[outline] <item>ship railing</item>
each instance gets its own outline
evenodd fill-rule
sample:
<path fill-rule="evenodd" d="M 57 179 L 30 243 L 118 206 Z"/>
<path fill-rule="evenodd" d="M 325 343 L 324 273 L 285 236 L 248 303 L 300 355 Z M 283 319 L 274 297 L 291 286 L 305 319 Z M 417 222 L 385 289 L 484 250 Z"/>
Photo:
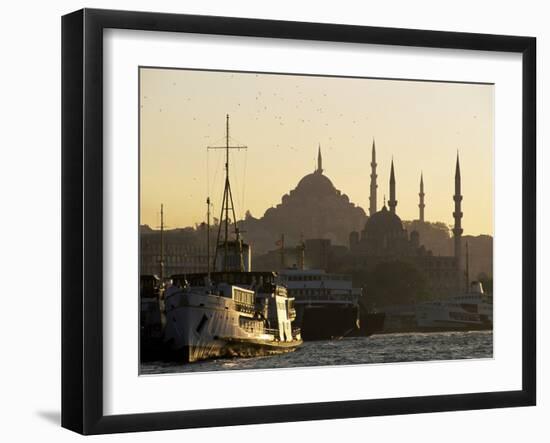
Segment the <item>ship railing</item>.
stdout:
<path fill-rule="evenodd" d="M 358 296 L 354 295 L 344 294 L 321 294 L 317 295 L 307 294 L 292 294 L 296 301 L 310 300 L 313 301 L 336 301 L 355 302 L 358 300 Z"/>
<path fill-rule="evenodd" d="M 234 301 L 237 310 L 244 312 L 250 313 L 254 313 L 256 308 L 254 304 L 250 304 L 237 301 Z"/>
<path fill-rule="evenodd" d="M 279 340 L 279 330 L 277 329 L 266 328 L 264 333 L 272 334 L 275 338 L 275 340 Z M 301 329 L 299 328 L 292 328 L 291 333 L 293 339 L 295 340 L 299 337 L 301 337 Z"/>
<path fill-rule="evenodd" d="M 339 303 L 350 304 L 357 304 L 358 300 L 355 298 L 330 297 L 322 297 L 308 296 L 301 298 L 297 297 L 296 303 L 300 305 L 306 304 L 321 303 L 328 303 L 335 304 Z"/>
<path fill-rule="evenodd" d="M 267 334 L 278 335 L 278 329 L 274 329 L 261 327 L 255 327 L 247 325 L 241 325 L 241 328 L 246 331 L 251 333 L 258 334 L 258 333 Z"/>

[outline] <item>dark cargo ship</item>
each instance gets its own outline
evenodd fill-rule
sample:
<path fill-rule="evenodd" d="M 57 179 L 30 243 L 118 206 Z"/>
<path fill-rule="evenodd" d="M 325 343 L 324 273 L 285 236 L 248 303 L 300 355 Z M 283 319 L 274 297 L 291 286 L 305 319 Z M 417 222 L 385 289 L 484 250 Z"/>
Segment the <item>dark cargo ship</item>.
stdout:
<path fill-rule="evenodd" d="M 359 329 L 360 325 L 359 318 L 359 301 L 362 292 L 360 288 L 353 288 L 351 277 L 346 275 L 327 273 L 323 270 L 311 270 L 287 269 L 279 272 L 279 279 L 287 288 L 290 296 L 294 298 L 297 313 L 296 324 L 301 330 L 302 338 L 309 341 L 337 339 L 355 334 Z"/>

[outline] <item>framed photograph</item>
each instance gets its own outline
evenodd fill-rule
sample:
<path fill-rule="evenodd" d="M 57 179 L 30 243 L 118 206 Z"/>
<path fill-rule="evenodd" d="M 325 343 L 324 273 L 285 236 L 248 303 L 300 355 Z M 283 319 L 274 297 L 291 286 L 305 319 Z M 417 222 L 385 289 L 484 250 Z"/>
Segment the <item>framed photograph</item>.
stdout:
<path fill-rule="evenodd" d="M 83 434 L 93 434 L 536 405 L 536 315 L 535 38 L 236 18 L 84 9 L 62 17 L 62 426 Z"/>

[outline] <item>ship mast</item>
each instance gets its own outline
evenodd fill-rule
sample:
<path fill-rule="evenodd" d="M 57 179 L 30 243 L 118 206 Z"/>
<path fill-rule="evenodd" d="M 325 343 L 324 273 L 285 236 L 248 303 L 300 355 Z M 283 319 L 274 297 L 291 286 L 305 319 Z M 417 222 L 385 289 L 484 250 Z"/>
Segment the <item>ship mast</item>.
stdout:
<path fill-rule="evenodd" d="M 163 208 L 163 204 L 161 204 L 160 219 L 161 217 L 160 232 L 160 251 L 159 270 L 159 274 L 161 286 L 163 285 L 164 279 L 164 227 Z"/>
<path fill-rule="evenodd" d="M 163 205 L 161 202 L 160 221 L 160 248 L 159 271 L 159 277 L 160 281 L 159 283 L 158 302 L 160 313 L 160 317 L 161 327 L 164 328 L 166 324 L 165 303 L 164 297 L 165 293 L 166 286 L 164 276 L 165 271 L 164 254 L 164 216 Z"/>
<path fill-rule="evenodd" d="M 224 259 L 223 270 L 228 271 L 229 239 L 230 212 L 231 210 L 232 221 L 234 225 L 234 231 L 236 238 L 236 243 L 239 250 L 240 262 L 240 270 L 244 271 L 244 264 L 241 247 L 242 248 L 234 207 L 232 193 L 229 178 L 229 149 L 235 149 L 239 150 L 248 148 L 245 146 L 230 146 L 229 141 L 229 116 L 227 113 L 226 118 L 226 142 L 225 146 L 216 146 L 206 148 L 209 149 L 223 149 L 226 151 L 225 172 L 225 184 L 221 210 L 220 221 L 218 229 L 213 267 L 216 268 L 217 257 L 219 248 L 224 247 Z M 223 227 L 223 241 L 222 238 L 222 225 Z"/>
<path fill-rule="evenodd" d="M 207 205 L 207 231 L 206 235 L 207 247 L 207 273 L 210 280 L 210 197 L 207 197 L 206 203 Z"/>

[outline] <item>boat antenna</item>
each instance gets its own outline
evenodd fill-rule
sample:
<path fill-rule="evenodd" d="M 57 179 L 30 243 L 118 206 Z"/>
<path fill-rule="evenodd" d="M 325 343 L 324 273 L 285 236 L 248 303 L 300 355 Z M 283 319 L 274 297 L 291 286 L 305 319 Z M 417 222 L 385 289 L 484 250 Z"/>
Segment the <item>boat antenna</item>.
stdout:
<path fill-rule="evenodd" d="M 213 267 L 216 268 L 216 264 L 219 248 L 223 246 L 224 250 L 224 257 L 223 270 L 227 272 L 228 268 L 229 225 L 233 220 L 235 236 L 240 258 L 240 271 L 244 271 L 244 261 L 242 251 L 242 245 L 240 239 L 239 231 L 237 223 L 229 177 L 229 153 L 230 149 L 242 150 L 246 150 L 248 146 L 230 146 L 229 141 L 229 113 L 226 116 L 226 142 L 225 146 L 210 146 L 206 149 L 224 149 L 226 153 L 225 170 L 225 184 L 222 202 L 220 221 L 217 236 Z M 222 239 L 222 225 L 223 227 L 223 242 Z M 232 219 L 230 219 L 230 210 Z"/>
<path fill-rule="evenodd" d="M 281 269 L 284 269 L 285 267 L 285 236 L 283 232 L 281 235 L 280 244 L 281 264 Z"/>
<path fill-rule="evenodd" d="M 298 246 L 298 269 L 303 270 L 304 270 L 305 254 L 305 245 L 303 235 L 303 231 L 300 235 L 300 242 Z"/>

